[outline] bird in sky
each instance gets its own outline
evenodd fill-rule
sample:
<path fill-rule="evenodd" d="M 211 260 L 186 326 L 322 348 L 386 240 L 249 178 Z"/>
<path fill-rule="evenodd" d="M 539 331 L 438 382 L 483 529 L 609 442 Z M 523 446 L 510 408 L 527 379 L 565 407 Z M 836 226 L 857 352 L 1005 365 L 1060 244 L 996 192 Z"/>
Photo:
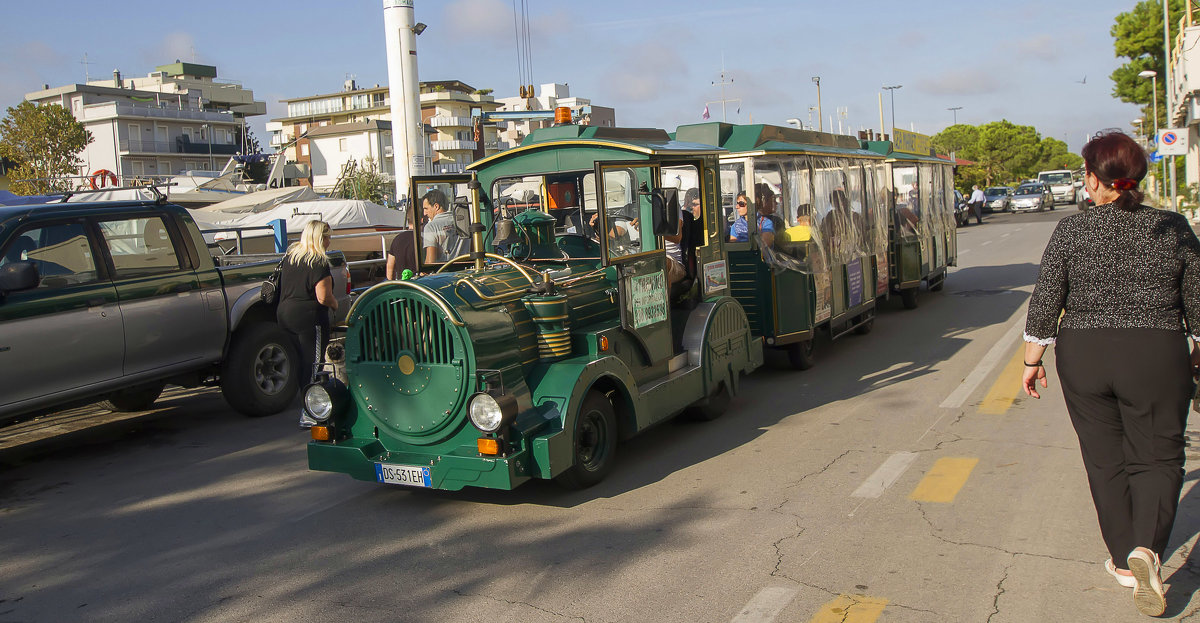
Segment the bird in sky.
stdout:
<path fill-rule="evenodd" d="M 1086 84 L 1086 74 L 1081 81 L 1075 81 L 1080 84 Z"/>

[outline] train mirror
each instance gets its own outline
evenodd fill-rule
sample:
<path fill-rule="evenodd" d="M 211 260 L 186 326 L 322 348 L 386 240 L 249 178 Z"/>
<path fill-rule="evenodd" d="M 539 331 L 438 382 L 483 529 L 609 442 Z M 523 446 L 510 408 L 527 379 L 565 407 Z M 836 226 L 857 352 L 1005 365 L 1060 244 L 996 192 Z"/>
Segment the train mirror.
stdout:
<path fill-rule="evenodd" d="M 653 219 L 653 234 L 658 235 L 678 235 L 680 222 L 680 208 L 677 188 L 658 188 L 653 191 L 652 197 Z"/>

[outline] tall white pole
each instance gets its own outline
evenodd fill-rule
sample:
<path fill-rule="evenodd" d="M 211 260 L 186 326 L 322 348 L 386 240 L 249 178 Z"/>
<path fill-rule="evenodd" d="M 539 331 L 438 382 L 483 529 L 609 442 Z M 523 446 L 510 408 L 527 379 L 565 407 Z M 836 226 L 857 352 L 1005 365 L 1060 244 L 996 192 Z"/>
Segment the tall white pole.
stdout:
<path fill-rule="evenodd" d="M 1167 0 L 1163 0 L 1164 42 L 1165 84 L 1166 128 L 1173 127 L 1172 119 L 1173 115 L 1172 101 L 1173 77 L 1170 54 L 1171 42 L 1169 37 L 1170 27 L 1169 5 Z M 1170 157 L 1169 175 L 1171 208 L 1172 212 L 1177 210 L 1176 196 L 1175 169 L 1175 156 Z"/>
<path fill-rule="evenodd" d="M 414 24 L 414 0 L 383 0 L 385 34 L 392 130 L 393 160 L 395 168 L 396 196 L 397 200 L 408 196 L 411 176 L 425 174 L 424 151 L 421 144 L 425 139 L 421 122 Z"/>

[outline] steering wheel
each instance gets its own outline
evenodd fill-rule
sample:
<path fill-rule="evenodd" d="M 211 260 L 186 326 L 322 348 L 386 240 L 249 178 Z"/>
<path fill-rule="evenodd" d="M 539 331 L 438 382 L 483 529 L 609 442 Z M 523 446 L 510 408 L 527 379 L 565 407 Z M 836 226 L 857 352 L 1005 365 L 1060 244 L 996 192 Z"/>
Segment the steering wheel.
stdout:
<path fill-rule="evenodd" d="M 634 240 L 630 233 L 633 228 L 632 224 L 635 219 L 622 215 L 609 215 L 608 220 L 608 227 L 612 234 L 605 232 L 608 236 L 610 256 L 615 256 L 625 255 L 640 249 L 640 241 Z M 618 226 L 621 226 L 622 233 L 614 233 Z"/>

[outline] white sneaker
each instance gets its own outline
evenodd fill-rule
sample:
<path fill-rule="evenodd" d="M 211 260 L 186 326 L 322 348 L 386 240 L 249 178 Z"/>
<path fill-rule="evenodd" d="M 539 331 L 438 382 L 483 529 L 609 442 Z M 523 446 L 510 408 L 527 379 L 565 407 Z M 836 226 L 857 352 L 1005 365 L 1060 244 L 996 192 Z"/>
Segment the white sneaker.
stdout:
<path fill-rule="evenodd" d="M 1131 575 L 1125 575 L 1118 573 L 1112 559 L 1110 558 L 1105 561 L 1104 565 L 1107 572 L 1115 578 L 1122 587 L 1131 588 L 1136 588 L 1137 580 Z"/>
<path fill-rule="evenodd" d="M 1161 616 L 1165 610 L 1165 605 L 1164 591 L 1160 576 L 1160 563 L 1157 555 L 1144 547 L 1137 547 L 1129 555 L 1127 559 L 1128 565 L 1136 581 L 1134 589 L 1134 603 L 1138 610 L 1143 614 L 1151 616 Z"/>

